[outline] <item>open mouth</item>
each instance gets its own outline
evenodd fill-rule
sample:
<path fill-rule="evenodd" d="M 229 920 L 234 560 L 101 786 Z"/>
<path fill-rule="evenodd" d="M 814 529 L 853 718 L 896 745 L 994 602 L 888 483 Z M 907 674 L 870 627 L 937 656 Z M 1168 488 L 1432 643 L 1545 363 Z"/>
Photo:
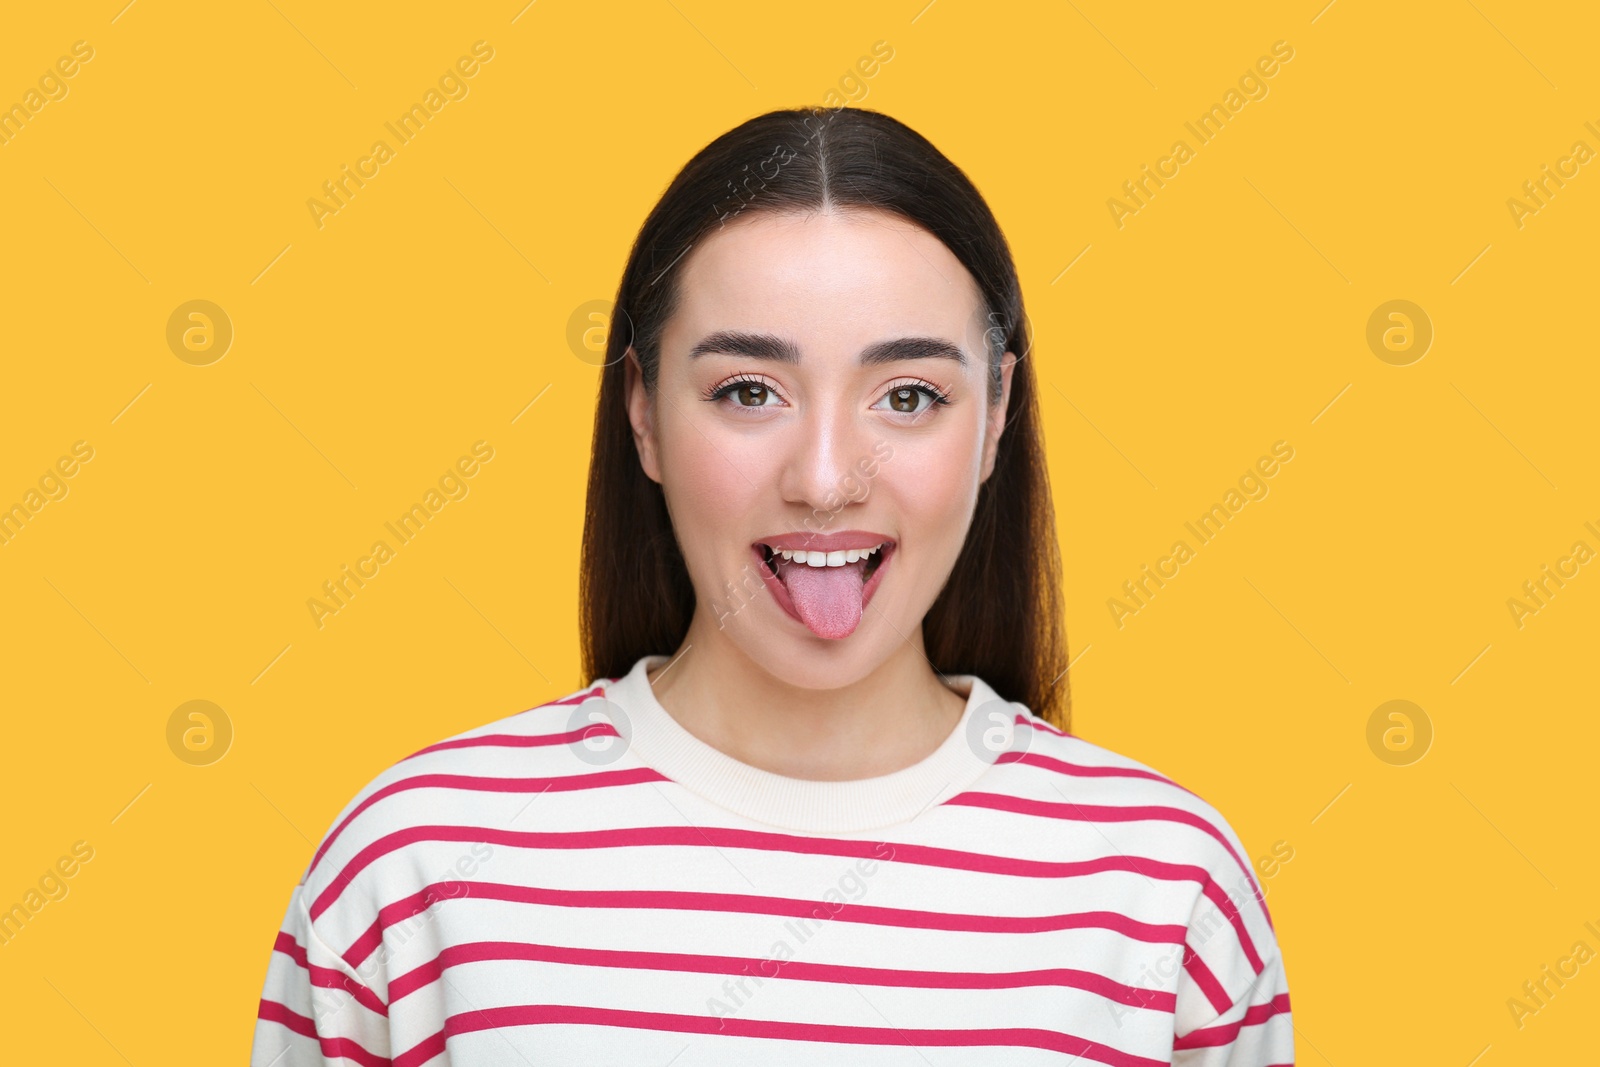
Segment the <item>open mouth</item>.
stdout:
<path fill-rule="evenodd" d="M 762 579 L 782 609 L 818 636 L 834 640 L 848 636 L 857 628 L 865 609 L 879 585 L 898 544 L 887 539 L 872 547 L 827 552 L 779 549 L 758 541 L 750 547 L 759 562 Z"/>
<path fill-rule="evenodd" d="M 885 541 L 875 548 L 863 550 L 853 549 L 833 552 L 775 551 L 768 544 L 756 543 L 763 554 L 763 560 L 774 577 L 782 578 L 781 564 L 804 565 L 814 567 L 835 567 L 861 565 L 863 582 L 868 581 L 885 559 L 885 553 L 894 543 Z M 817 557 L 822 557 L 822 562 L 817 562 Z"/>

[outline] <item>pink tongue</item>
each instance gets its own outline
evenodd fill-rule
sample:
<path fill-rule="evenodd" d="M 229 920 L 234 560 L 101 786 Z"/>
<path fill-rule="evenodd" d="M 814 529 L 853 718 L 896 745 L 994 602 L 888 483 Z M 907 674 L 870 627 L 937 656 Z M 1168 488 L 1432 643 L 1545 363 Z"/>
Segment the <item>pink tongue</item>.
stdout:
<path fill-rule="evenodd" d="M 815 633 L 824 638 L 839 639 L 850 635 L 858 625 L 862 614 L 863 562 L 837 567 L 813 567 L 807 564 L 781 562 L 780 574 L 795 610 L 805 624 Z"/>

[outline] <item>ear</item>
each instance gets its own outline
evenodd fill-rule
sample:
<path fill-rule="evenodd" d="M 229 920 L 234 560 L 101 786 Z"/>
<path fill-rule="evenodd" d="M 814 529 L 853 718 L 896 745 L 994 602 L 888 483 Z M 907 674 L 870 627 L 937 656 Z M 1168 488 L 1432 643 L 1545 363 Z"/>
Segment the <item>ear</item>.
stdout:
<path fill-rule="evenodd" d="M 1003 356 L 1001 369 L 1002 393 L 997 405 L 991 406 L 985 431 L 984 452 L 980 479 L 980 483 L 987 480 L 993 471 L 1000 436 L 1008 422 L 1009 400 L 1013 371 L 1017 361 L 1014 352 L 1007 351 Z"/>
<path fill-rule="evenodd" d="M 626 407 L 638 455 L 644 472 L 655 482 L 661 482 L 657 439 L 655 433 L 653 404 L 644 386 L 642 369 L 631 344 L 625 353 L 624 394 Z"/>

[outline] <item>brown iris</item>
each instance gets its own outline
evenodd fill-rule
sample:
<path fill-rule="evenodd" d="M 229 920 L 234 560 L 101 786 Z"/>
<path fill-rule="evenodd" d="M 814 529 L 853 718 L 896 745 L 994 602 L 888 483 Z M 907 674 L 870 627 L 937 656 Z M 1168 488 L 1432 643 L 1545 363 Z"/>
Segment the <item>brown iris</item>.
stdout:
<path fill-rule="evenodd" d="M 918 407 L 921 391 L 913 387 L 907 386 L 893 389 L 890 395 L 891 407 L 895 410 L 910 413 L 914 413 Z M 905 406 L 900 406 L 903 402 Z"/>

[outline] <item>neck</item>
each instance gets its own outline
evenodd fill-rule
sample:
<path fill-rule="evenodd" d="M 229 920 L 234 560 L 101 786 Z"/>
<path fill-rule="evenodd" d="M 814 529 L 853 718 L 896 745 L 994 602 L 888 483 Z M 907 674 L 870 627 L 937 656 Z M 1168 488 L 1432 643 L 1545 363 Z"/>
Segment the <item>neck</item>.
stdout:
<path fill-rule="evenodd" d="M 715 625 L 707 625 L 698 611 L 681 646 L 648 676 L 657 700 L 681 726 L 709 745 L 750 766 L 789 777 L 816 780 L 851 780 L 888 774 L 919 762 L 944 742 L 965 708 L 965 698 L 944 684 L 925 656 L 921 625 L 869 674 L 830 688 L 799 687 L 775 676 L 761 663 L 751 659 Z"/>

